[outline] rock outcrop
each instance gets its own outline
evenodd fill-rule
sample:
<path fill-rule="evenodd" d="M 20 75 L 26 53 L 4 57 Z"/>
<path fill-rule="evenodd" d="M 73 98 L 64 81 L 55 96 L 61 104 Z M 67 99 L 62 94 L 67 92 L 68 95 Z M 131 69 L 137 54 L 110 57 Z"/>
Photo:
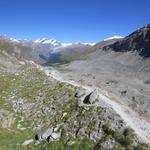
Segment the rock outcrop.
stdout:
<path fill-rule="evenodd" d="M 49 141 L 47 142 L 58 140 L 61 136 L 61 135 L 57 130 L 57 128 L 52 129 L 54 128 L 49 128 L 45 130 L 45 131 L 35 135 L 36 144 L 38 144 L 42 142 L 43 141 Z"/>
<path fill-rule="evenodd" d="M 92 92 L 85 97 L 83 101 L 84 104 L 97 104 L 95 103 L 99 101 L 98 90 L 97 92 L 96 90 Z"/>

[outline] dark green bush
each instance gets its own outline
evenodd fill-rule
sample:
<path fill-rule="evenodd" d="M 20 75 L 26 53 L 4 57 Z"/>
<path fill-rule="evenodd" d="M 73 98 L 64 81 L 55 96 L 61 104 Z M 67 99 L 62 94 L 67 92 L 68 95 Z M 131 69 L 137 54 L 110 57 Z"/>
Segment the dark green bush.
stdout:
<path fill-rule="evenodd" d="M 134 141 L 133 137 L 129 136 L 123 136 L 119 139 L 119 143 L 124 146 L 127 147 L 128 147 L 132 145 Z"/>
<path fill-rule="evenodd" d="M 116 141 L 117 141 L 121 138 L 122 134 L 120 130 L 118 129 L 112 132 L 114 133 L 112 134 Z"/>
<path fill-rule="evenodd" d="M 125 137 L 126 136 L 134 136 L 134 130 L 130 128 L 126 128 L 123 133 Z"/>
<path fill-rule="evenodd" d="M 112 134 L 111 124 L 110 126 L 110 124 L 106 124 L 102 126 L 104 132 L 108 135 Z"/>

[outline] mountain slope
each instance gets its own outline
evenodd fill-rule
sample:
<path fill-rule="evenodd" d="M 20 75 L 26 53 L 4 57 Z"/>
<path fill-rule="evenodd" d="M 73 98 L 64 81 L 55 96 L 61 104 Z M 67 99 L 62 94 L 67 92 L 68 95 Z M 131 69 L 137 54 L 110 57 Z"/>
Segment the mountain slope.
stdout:
<path fill-rule="evenodd" d="M 105 48 L 108 49 L 109 49 L 109 48 L 115 51 L 115 52 L 119 52 L 134 51 L 138 52 L 141 55 L 139 56 L 146 57 L 150 57 L 150 24 L 149 24 L 145 26 L 144 27 L 137 30 L 128 36 L 124 38 L 124 39 L 117 42 Z"/>
<path fill-rule="evenodd" d="M 32 49 L 19 43 L 10 42 L 9 40 L 2 38 L 0 41 L 0 111 L 0 149 L 4 150 L 20 150 L 25 149 L 34 150 L 49 149 L 53 150 L 60 149 L 68 149 L 72 150 L 81 149 L 88 149 L 87 150 L 104 148 L 103 149 L 111 148 L 109 149 L 124 149 L 124 147 L 129 147 L 133 148 L 144 147 L 134 134 L 133 130 L 129 128 L 119 115 L 111 108 L 107 107 L 103 103 L 98 104 L 101 100 L 96 91 L 87 91 L 81 87 L 77 87 L 73 85 L 55 80 L 51 75 L 52 71 L 46 69 L 30 60 L 31 59 Z"/>
<path fill-rule="evenodd" d="M 8 55 L 13 57 L 13 55 L 15 59 L 16 58 L 21 61 L 22 60 L 29 60 L 37 62 L 35 63 L 40 63 L 40 64 L 44 63 L 44 59 L 43 61 L 39 56 L 38 52 L 36 51 L 31 47 L 30 47 L 29 43 L 28 45 L 25 45 L 19 42 L 15 42 L 6 37 L 2 36 L 0 38 L 0 49 L 1 49 L 0 51 L 5 53 L 8 54 Z"/>

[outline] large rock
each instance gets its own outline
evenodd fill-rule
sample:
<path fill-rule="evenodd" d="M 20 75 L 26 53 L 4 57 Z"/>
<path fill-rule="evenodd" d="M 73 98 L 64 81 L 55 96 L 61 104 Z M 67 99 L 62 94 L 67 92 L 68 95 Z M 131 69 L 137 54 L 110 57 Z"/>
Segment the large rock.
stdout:
<path fill-rule="evenodd" d="M 59 139 L 61 135 L 60 132 L 59 134 L 55 128 L 53 129 L 54 128 L 49 128 L 43 132 L 40 133 L 35 135 L 35 138 L 38 143 L 40 143 L 40 142 L 45 140 L 50 141 L 54 141 Z"/>
<path fill-rule="evenodd" d="M 48 138 L 47 140 L 50 141 L 54 141 L 58 140 L 61 136 L 61 134 L 59 133 L 53 132 Z"/>
<path fill-rule="evenodd" d="M 38 142 L 39 141 L 47 140 L 49 136 L 53 133 L 53 129 L 51 128 L 49 128 L 43 132 L 40 133 L 35 136 L 35 138 Z"/>
<path fill-rule="evenodd" d="M 99 98 L 98 91 L 96 90 L 92 92 L 85 97 L 83 101 L 84 104 L 94 104 L 98 102 L 99 100 Z"/>

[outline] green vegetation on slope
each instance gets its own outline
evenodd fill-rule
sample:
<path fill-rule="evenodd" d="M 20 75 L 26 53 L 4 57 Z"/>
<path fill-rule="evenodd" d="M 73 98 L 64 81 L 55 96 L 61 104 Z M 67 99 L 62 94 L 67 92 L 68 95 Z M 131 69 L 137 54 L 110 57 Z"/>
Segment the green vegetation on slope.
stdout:
<path fill-rule="evenodd" d="M 119 129 L 114 130 L 109 123 L 109 119 L 105 117 L 105 109 L 101 107 L 87 106 L 78 106 L 78 100 L 75 96 L 76 88 L 70 85 L 63 83 L 58 82 L 53 79 L 49 79 L 43 72 L 38 70 L 35 66 L 29 65 L 25 65 L 16 73 L 11 73 L 1 70 L 0 77 L 0 117 L 3 123 L 0 126 L 0 150 L 16 150 L 14 149 L 23 150 L 37 150 L 41 149 L 46 150 L 78 150 L 105 149 L 104 143 L 109 141 L 113 142 L 111 149 L 114 150 L 126 148 L 127 149 L 134 149 L 139 148 L 148 149 L 141 145 L 137 146 L 133 144 L 135 139 L 133 131 L 130 129 L 123 130 Z M 42 131 L 48 128 L 52 128 L 58 126 L 58 129 L 61 134 L 61 138 L 57 141 L 50 142 L 44 141 L 38 145 L 31 144 L 28 146 L 22 146 L 23 142 L 29 139 L 34 139 L 37 132 Z M 98 134 L 97 138 L 93 137 Z"/>

